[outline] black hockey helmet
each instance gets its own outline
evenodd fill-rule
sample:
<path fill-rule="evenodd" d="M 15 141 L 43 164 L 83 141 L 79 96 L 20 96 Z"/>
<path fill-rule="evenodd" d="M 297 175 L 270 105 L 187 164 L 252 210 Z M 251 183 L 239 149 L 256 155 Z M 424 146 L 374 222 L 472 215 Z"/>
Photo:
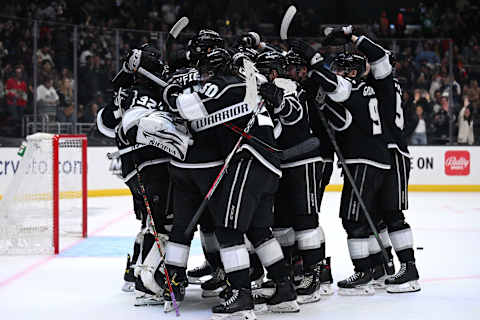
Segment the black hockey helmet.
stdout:
<path fill-rule="evenodd" d="M 141 52 L 141 59 L 140 66 L 144 69 L 158 77 L 163 80 L 168 77 L 169 70 L 168 66 L 163 62 L 162 57 L 161 51 L 153 45 L 149 43 L 145 43 L 138 48 Z M 150 81 L 152 81 L 136 72 L 135 75 L 136 79 Z"/>
<path fill-rule="evenodd" d="M 272 70 L 276 70 L 278 74 L 283 76 L 287 74 L 287 68 L 288 64 L 287 59 L 281 52 L 275 51 L 269 51 L 261 53 L 257 57 L 255 63 L 256 68 L 258 69 L 260 73 L 267 77 L 269 76 Z"/>
<path fill-rule="evenodd" d="M 214 74 L 228 70 L 229 70 L 231 62 L 231 56 L 229 52 L 225 49 L 221 48 L 214 48 L 208 53 L 199 59 L 197 66 L 201 74 L 205 73 Z"/>
<path fill-rule="evenodd" d="M 224 48 L 224 41 L 222 37 L 215 31 L 207 29 L 201 29 L 195 37 L 188 42 L 187 47 L 187 59 L 191 61 L 195 67 L 198 62 L 201 59 L 209 53 L 216 48 Z"/>
<path fill-rule="evenodd" d="M 366 69 L 366 65 L 367 61 L 365 57 L 358 55 L 350 53 L 340 53 L 334 58 L 330 65 L 331 70 L 334 72 L 343 71 L 347 74 L 356 69 L 357 73 L 356 79 L 360 77 L 365 73 Z"/>

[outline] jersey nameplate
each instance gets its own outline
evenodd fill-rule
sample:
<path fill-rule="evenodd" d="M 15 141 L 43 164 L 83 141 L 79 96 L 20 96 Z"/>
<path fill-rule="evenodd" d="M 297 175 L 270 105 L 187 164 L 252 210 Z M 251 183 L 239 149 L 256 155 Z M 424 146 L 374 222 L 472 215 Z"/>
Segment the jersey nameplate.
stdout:
<path fill-rule="evenodd" d="M 191 128 L 196 132 L 203 131 L 229 121 L 239 118 L 252 112 L 246 102 L 241 102 L 226 108 L 224 108 L 208 116 L 191 122 Z"/>

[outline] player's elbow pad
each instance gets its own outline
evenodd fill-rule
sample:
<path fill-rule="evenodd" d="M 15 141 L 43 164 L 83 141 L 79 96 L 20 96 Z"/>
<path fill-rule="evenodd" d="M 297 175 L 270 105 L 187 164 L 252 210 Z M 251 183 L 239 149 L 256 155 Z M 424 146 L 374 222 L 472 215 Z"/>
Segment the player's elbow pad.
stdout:
<path fill-rule="evenodd" d="M 358 49 L 366 55 L 371 67 L 371 72 L 375 79 L 380 80 L 385 78 L 391 74 L 392 70 L 392 65 L 390 64 L 389 57 L 385 50 L 380 45 L 376 44 L 369 39 L 363 36 L 361 36 L 356 43 Z"/>

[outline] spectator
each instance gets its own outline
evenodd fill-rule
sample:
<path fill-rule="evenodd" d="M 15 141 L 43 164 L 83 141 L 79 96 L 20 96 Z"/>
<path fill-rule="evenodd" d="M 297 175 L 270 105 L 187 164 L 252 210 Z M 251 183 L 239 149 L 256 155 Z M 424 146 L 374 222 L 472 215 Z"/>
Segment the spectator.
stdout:
<path fill-rule="evenodd" d="M 88 123 L 92 123 L 96 121 L 97 112 L 100 106 L 103 105 L 103 97 L 101 93 L 102 92 L 98 92 L 95 99 L 91 104 L 87 105 L 86 109 L 84 110 L 83 115 L 80 119 L 80 122 Z"/>
<path fill-rule="evenodd" d="M 58 93 L 60 97 L 62 106 L 66 106 L 71 104 L 73 101 L 73 92 L 74 80 L 73 80 L 70 72 L 67 68 L 63 68 L 61 78 L 58 82 Z"/>
<path fill-rule="evenodd" d="M 41 61 L 41 68 L 39 71 L 39 83 L 45 83 L 47 79 L 51 79 L 55 81 L 56 81 L 57 75 L 49 59 Z"/>
<path fill-rule="evenodd" d="M 20 133 L 19 131 L 27 103 L 28 96 L 27 89 L 27 85 L 23 77 L 23 70 L 22 66 L 17 66 L 15 69 L 15 76 L 8 79 L 5 86 L 6 100 L 9 115 L 13 122 L 13 127 Z"/>
<path fill-rule="evenodd" d="M 385 36 L 384 37 L 389 35 L 390 27 L 388 18 L 385 10 L 384 9 L 381 13 L 380 21 L 379 22 L 380 28 L 380 32 L 381 36 Z"/>
<path fill-rule="evenodd" d="M 38 113 L 42 115 L 45 114 L 50 118 L 48 119 L 54 119 L 56 116 L 57 110 L 59 103 L 59 97 L 53 85 L 53 80 L 50 78 L 46 78 L 44 82 L 37 88 L 37 95 L 36 97 L 38 105 Z"/>
<path fill-rule="evenodd" d="M 73 103 L 69 103 L 71 104 L 67 104 L 65 107 L 59 108 L 58 109 L 56 113 L 56 119 L 58 122 L 62 122 L 64 123 L 68 122 L 73 123 L 74 121 L 74 107 Z"/>
<path fill-rule="evenodd" d="M 449 140 L 449 129 L 450 119 L 449 110 L 448 95 L 443 94 L 441 100 L 441 108 L 438 112 L 434 114 L 433 120 L 431 126 L 433 135 L 432 139 L 434 144 L 446 144 Z"/>
<path fill-rule="evenodd" d="M 472 145 L 474 142 L 474 128 L 472 112 L 472 108 L 468 99 L 465 95 L 464 100 L 464 104 L 462 109 L 460 110 L 458 118 L 458 133 L 457 142 L 460 144 L 467 144 Z"/>
<path fill-rule="evenodd" d="M 423 108 L 421 105 L 417 105 L 415 114 L 413 118 L 414 119 L 413 126 L 411 126 L 415 128 L 410 138 L 411 144 L 416 145 L 423 145 L 427 144 L 427 130 L 429 123 L 426 121 L 424 113 Z"/>
<path fill-rule="evenodd" d="M 51 56 L 52 51 L 48 45 L 44 45 L 41 49 L 37 50 L 37 53 L 36 53 L 38 60 L 42 62 L 42 63 L 45 61 L 49 61 L 52 67 L 56 65 L 55 64 L 52 55 Z"/>

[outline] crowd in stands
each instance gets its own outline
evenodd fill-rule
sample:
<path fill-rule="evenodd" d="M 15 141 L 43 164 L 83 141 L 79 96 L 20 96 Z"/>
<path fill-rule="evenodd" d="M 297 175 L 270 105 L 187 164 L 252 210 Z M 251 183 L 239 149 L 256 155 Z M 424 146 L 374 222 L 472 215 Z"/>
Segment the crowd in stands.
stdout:
<path fill-rule="evenodd" d="M 0 136 L 20 136 L 23 116 L 33 113 L 33 93 L 35 89 L 37 112 L 51 121 L 93 123 L 98 110 L 110 94 L 109 80 L 116 74 L 119 59 L 132 47 L 145 42 L 161 43 L 163 34 L 184 14 L 190 18 L 192 26 L 204 26 L 216 29 L 224 35 L 236 36 L 253 29 L 268 37 L 276 36 L 280 17 L 290 1 L 267 1 L 255 10 L 248 9 L 255 4 L 251 1 L 240 2 L 228 1 L 196 1 L 188 0 L 180 2 L 171 0 L 134 2 L 128 1 L 37 1 L 18 0 L 3 7 L 0 17 Z M 480 144 L 480 11 L 473 1 L 457 1 L 456 7 L 443 7 L 437 1 L 393 12 L 382 12 L 362 30 L 392 50 L 396 58 L 396 75 L 402 85 L 404 105 L 407 109 L 406 130 L 413 144 L 443 144 L 451 142 L 461 144 Z M 314 9 L 300 11 L 301 17 L 293 27 L 296 34 L 309 38 L 318 48 L 322 30 L 315 22 L 316 13 Z M 78 107 L 75 112 L 73 65 L 73 28 L 77 25 Z M 34 52 L 34 19 L 38 21 L 38 49 Z M 34 62 L 32 56 L 36 59 L 36 90 L 34 87 Z M 115 28 L 119 28 L 120 39 L 116 39 Z M 454 56 L 449 58 L 450 46 Z M 326 57 L 334 53 L 324 51 Z M 454 141 L 449 140 L 452 130 Z"/>

